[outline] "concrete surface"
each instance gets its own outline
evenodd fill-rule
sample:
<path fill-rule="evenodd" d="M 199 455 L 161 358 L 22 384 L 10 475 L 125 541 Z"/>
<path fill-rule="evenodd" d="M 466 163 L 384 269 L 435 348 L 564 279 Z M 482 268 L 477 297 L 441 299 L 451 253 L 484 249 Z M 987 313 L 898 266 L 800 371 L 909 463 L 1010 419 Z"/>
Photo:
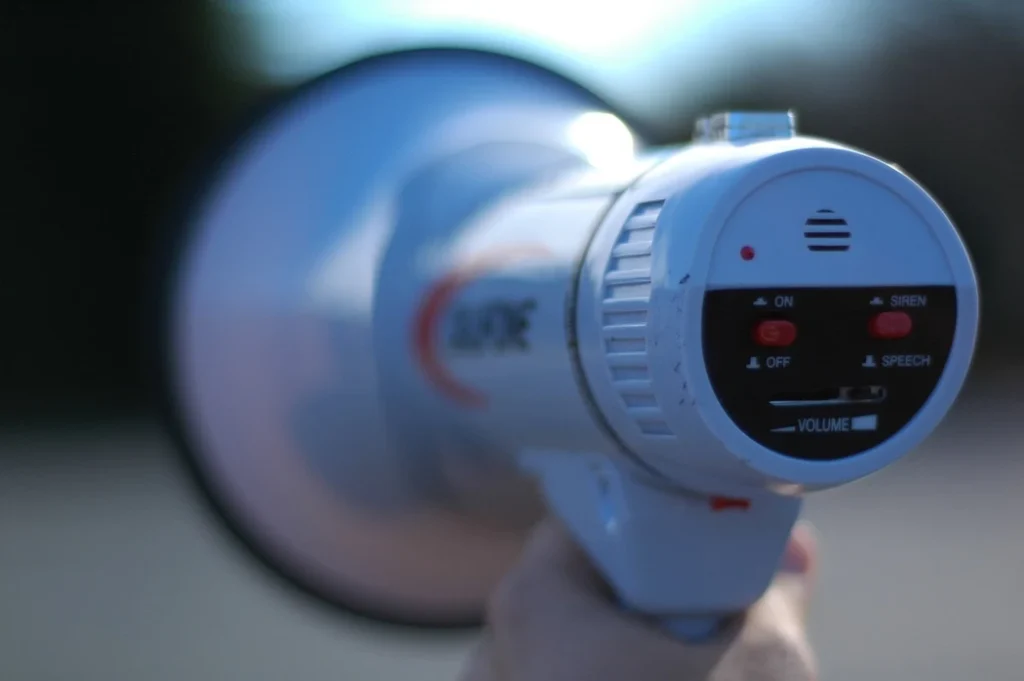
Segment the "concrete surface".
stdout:
<path fill-rule="evenodd" d="M 10 434 L 0 439 L 0 680 L 9 681 L 197 681 L 282 679 L 307 680 L 453 679 L 471 636 L 434 638 L 378 629 L 335 617 L 282 589 L 240 554 L 210 522 L 172 460 L 170 448 L 153 426 L 127 426 L 78 432 Z M 897 680 L 960 681 L 967 679 L 1020 680 L 1024 658 L 1024 636 L 1017 628 L 1024 605 L 1024 515 L 1020 503 L 1024 471 L 1020 443 L 1024 430 L 1024 397 L 1013 393 L 1023 373 L 1004 370 L 975 385 L 942 429 L 914 457 L 869 480 L 811 498 L 808 514 L 824 537 L 823 579 L 812 625 L 827 681 Z"/>

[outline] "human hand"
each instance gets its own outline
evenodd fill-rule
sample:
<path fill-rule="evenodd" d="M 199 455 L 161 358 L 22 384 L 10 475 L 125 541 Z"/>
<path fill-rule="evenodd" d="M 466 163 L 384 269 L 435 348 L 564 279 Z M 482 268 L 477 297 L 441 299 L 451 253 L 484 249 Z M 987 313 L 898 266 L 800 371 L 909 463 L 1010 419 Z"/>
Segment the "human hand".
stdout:
<path fill-rule="evenodd" d="M 528 543 L 518 565 L 506 577 L 489 603 L 483 637 L 462 671 L 461 681 L 812 681 L 817 678 L 816 662 L 805 632 L 807 608 L 815 572 L 816 543 L 808 527 L 798 524 L 787 547 L 782 570 L 765 596 L 715 642 L 691 644 L 675 639 L 652 623 L 621 611 L 585 555 L 556 520 L 542 522 Z"/>

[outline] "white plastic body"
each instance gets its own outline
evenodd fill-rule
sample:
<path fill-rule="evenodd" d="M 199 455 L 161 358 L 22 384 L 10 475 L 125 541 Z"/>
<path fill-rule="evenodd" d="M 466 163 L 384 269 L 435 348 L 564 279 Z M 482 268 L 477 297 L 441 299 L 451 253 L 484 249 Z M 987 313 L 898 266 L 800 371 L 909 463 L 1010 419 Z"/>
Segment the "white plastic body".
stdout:
<path fill-rule="evenodd" d="M 493 260 L 460 286 L 449 307 L 478 306 L 490 300 L 533 300 L 528 351 L 501 355 L 442 353 L 439 361 L 457 384 L 474 387 L 468 398 L 442 399 L 424 413 L 435 428 L 470 433 L 489 450 L 519 454 L 526 468 L 539 476 L 550 504 L 575 532 L 629 608 L 670 617 L 681 614 L 716 617 L 741 610 L 759 597 L 771 580 L 801 506 L 802 492 L 849 482 L 879 470 L 907 453 L 935 428 L 956 397 L 972 358 L 978 311 L 976 286 L 970 262 L 952 224 L 930 197 L 898 169 L 860 152 L 817 139 L 797 139 L 692 145 L 658 164 L 621 193 L 582 196 L 563 187 L 518 194 L 479 216 L 442 250 L 446 277 Z M 804 461 L 774 453 L 743 434 L 721 409 L 708 380 L 702 352 L 702 304 L 705 291 L 717 288 L 888 286 L 892 285 L 953 285 L 957 288 L 958 316 L 954 345 L 941 381 L 925 407 L 899 433 L 872 450 L 839 461 Z M 838 256 L 809 252 L 804 242 L 802 222 L 822 205 L 838 207 L 850 223 L 856 247 Z M 749 508 L 715 508 L 709 498 L 741 499 Z M 409 396 L 438 391 L 428 382 L 402 391 Z M 743 245 L 753 245 L 758 257 L 748 262 L 738 256 Z M 573 374 L 576 347 L 582 375 Z M 583 257 L 579 282 L 573 281 L 578 261 Z"/>
<path fill-rule="evenodd" d="M 662 613 L 726 613 L 742 608 L 767 588 L 799 511 L 801 493 L 857 480 L 890 464 L 917 446 L 948 412 L 964 381 L 973 355 L 978 319 L 978 294 L 971 262 L 950 220 L 924 190 L 894 167 L 858 151 L 815 139 L 794 138 L 739 144 L 719 143 L 690 146 L 639 179 L 607 214 L 587 254 L 576 307 L 580 358 L 592 396 L 626 451 L 667 488 L 681 488 L 693 494 L 649 491 L 658 484 L 636 487 L 637 466 L 603 465 L 601 474 L 564 457 L 533 457 L 533 467 L 544 472 L 549 495 L 618 585 L 625 601 L 637 609 Z M 702 354 L 702 308 L 705 291 L 721 288 L 838 287 L 952 284 L 956 288 L 958 313 L 952 350 L 943 375 L 927 403 L 900 432 L 873 449 L 838 461 L 807 461 L 777 454 L 749 438 L 728 418 L 712 390 Z M 850 223 L 855 247 L 828 258 L 805 248 L 802 223 L 821 206 L 836 206 Z M 712 495 L 742 500 L 750 506 L 712 510 L 706 498 Z M 739 257 L 743 246 L 752 246 L 758 255 L 751 262 Z M 589 505 L 604 510 L 588 518 L 578 510 Z"/>
<path fill-rule="evenodd" d="M 741 495 L 761 489 L 814 490 L 850 482 L 885 467 L 918 445 L 947 413 L 963 385 L 973 356 L 979 312 L 977 283 L 969 256 L 952 222 L 927 192 L 897 168 L 861 152 L 831 142 L 800 137 L 740 144 L 695 144 L 651 171 L 626 191 L 606 217 L 587 255 L 577 308 L 581 358 L 594 399 L 628 449 L 673 482 L 712 494 Z M 705 291 L 727 288 L 898 286 L 903 285 L 953 285 L 957 293 L 957 320 L 953 346 L 943 376 L 927 404 L 900 433 L 870 451 L 836 462 L 803 461 L 779 455 L 752 441 L 725 415 L 713 393 L 705 367 L 702 343 L 702 309 Z M 855 247 L 838 256 L 824 257 L 805 248 L 802 224 L 817 208 L 837 205 L 851 225 Z M 618 251 L 635 230 L 626 224 L 637 205 L 663 203 L 661 210 L 644 221 L 651 256 L 645 266 L 622 265 Z M 623 390 L 646 391 L 653 406 L 638 410 L 623 407 Z M 640 367 L 643 378 L 629 378 L 625 388 L 614 372 L 618 364 Z M 608 341 L 638 339 L 640 351 L 618 352 Z M 758 256 L 749 262 L 740 258 L 740 248 L 751 244 Z M 609 292 L 618 283 L 629 284 L 628 293 Z M 644 433 L 644 421 L 657 420 L 657 427 Z"/>
<path fill-rule="evenodd" d="M 396 258 L 385 258 L 382 269 L 383 295 L 389 295 L 387 313 L 378 319 L 380 351 L 387 356 L 388 377 L 397 408 L 419 422 L 411 433 L 463 433 L 481 445 L 481 450 L 508 453 L 538 447 L 577 451 L 611 452 L 615 448 L 580 397 L 579 380 L 574 373 L 566 311 L 585 243 L 612 202 L 608 195 L 560 199 L 541 194 L 534 197 L 519 195 L 492 206 L 435 247 L 417 253 L 424 278 L 411 288 L 407 264 Z M 528 350 L 500 352 L 490 348 L 461 351 L 449 345 L 460 315 L 472 317 L 470 323 L 488 323 L 482 316 L 499 314 L 486 306 L 506 306 L 510 313 L 524 305 Z M 429 348 L 415 336 L 429 337 Z"/>

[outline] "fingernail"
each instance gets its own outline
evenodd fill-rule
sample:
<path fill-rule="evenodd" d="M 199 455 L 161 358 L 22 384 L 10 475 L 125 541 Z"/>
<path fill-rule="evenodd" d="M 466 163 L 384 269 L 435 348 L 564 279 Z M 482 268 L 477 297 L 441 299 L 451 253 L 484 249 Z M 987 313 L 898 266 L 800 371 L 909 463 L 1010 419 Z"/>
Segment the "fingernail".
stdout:
<path fill-rule="evenodd" d="M 784 552 L 780 568 L 784 572 L 799 574 L 809 573 L 813 564 L 816 545 L 815 533 L 812 526 L 805 522 L 799 522 L 794 529 Z"/>

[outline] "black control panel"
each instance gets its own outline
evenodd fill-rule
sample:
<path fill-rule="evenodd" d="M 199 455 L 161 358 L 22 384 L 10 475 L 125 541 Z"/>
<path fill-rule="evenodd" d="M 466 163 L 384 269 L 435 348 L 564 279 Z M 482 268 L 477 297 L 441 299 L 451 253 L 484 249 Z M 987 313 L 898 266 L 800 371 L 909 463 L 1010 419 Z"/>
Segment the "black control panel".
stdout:
<path fill-rule="evenodd" d="M 806 460 L 835 460 L 851 456 L 876 446 L 905 426 L 925 404 L 942 374 L 952 346 L 956 322 L 956 292 L 953 286 L 917 287 L 733 289 L 706 292 L 703 309 L 703 349 L 710 380 L 719 401 L 738 427 L 755 441 L 783 455 Z"/>

